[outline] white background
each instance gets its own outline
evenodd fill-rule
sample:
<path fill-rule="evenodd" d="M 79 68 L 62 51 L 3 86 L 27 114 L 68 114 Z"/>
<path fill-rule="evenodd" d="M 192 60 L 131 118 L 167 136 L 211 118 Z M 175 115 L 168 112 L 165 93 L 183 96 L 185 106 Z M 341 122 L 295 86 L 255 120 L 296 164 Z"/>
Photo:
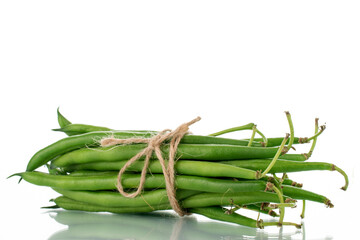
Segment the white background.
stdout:
<path fill-rule="evenodd" d="M 314 118 L 319 116 L 321 125 L 326 123 L 327 129 L 319 140 L 311 161 L 332 162 L 343 168 L 349 175 L 350 186 L 347 192 L 340 191 L 344 179 L 334 172 L 310 172 L 290 175 L 296 180 L 304 183 L 304 188 L 326 195 L 334 202 L 336 208 L 328 209 L 320 204 L 308 203 L 308 211 L 305 220 L 306 234 L 296 234 L 282 239 L 356 239 L 359 213 L 356 192 L 359 187 L 359 156 L 358 152 L 359 132 L 359 93 L 360 39 L 360 9 L 358 1 L 104 1 L 0 1 L 0 56 L 1 156 L 0 181 L 1 187 L 0 208 L 2 223 L 0 239 L 47 239 L 56 232 L 67 227 L 57 224 L 40 206 L 50 205 L 48 200 L 57 196 L 53 191 L 22 182 L 18 185 L 15 178 L 5 180 L 10 174 L 25 170 L 27 162 L 36 151 L 65 136 L 50 129 L 57 128 L 56 109 L 59 105 L 62 113 L 75 123 L 84 123 L 120 129 L 160 129 L 173 128 L 200 115 L 202 120 L 191 127 L 192 133 L 205 134 L 254 121 L 268 137 L 284 136 L 288 129 L 284 111 L 288 110 L 292 114 L 297 137 L 312 135 Z M 263 234 L 278 233 L 278 228 L 269 228 L 259 232 Z M 295 211 L 293 220 L 299 222 L 301 205 Z M 293 232 L 292 228 L 284 228 L 284 232 Z M 248 137 L 243 133 L 233 137 Z M 243 239 L 240 235 L 229 239 Z"/>

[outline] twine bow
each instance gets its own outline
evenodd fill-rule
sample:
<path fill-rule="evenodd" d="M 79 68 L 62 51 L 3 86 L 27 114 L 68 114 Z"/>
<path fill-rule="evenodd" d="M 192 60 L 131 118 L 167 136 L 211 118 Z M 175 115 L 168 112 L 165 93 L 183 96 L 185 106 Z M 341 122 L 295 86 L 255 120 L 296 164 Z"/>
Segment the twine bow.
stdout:
<path fill-rule="evenodd" d="M 102 139 L 100 143 L 102 147 L 121 144 L 146 143 L 148 146 L 131 158 L 120 170 L 117 179 L 117 188 L 120 194 L 129 198 L 133 198 L 139 195 L 143 189 L 145 183 L 147 170 L 149 166 L 151 156 L 155 153 L 161 165 L 165 181 L 167 194 L 171 206 L 181 217 L 187 214 L 180 206 L 176 198 L 175 179 L 175 168 L 174 170 L 176 152 L 179 144 L 184 135 L 188 133 L 189 126 L 199 121 L 202 118 L 198 117 L 191 121 L 183 124 L 173 131 L 166 129 L 160 132 L 156 135 L 150 138 L 140 138 L 118 139 L 111 137 Z M 136 191 L 131 193 L 128 193 L 124 191 L 121 181 L 121 177 L 128 167 L 143 156 L 145 156 L 144 165 L 142 171 L 139 185 Z M 169 158 L 167 166 L 161 150 L 161 146 L 166 140 L 170 140 L 169 147 Z"/>

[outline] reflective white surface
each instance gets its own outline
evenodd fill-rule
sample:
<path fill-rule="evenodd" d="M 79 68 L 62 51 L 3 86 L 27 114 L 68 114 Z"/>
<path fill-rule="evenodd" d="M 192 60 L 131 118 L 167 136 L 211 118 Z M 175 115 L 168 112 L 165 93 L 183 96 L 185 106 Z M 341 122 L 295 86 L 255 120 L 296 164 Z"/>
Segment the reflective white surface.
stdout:
<path fill-rule="evenodd" d="M 0 1 L 0 162 L 0 214 L 2 221 L 0 239 L 52 239 L 60 235 L 74 238 L 74 234 L 99 234 L 96 239 L 112 236 L 116 239 L 149 239 L 163 236 L 166 240 L 176 231 L 179 239 L 358 239 L 359 193 L 359 121 L 360 38 L 359 27 L 360 18 L 358 1 L 176 1 L 75 1 L 20 1 Z M 118 129 L 158 129 L 173 128 L 199 115 L 203 119 L 190 128 L 194 134 L 207 134 L 254 121 L 267 137 L 282 137 L 289 131 L 284 111 L 292 113 L 296 136 L 312 136 L 315 117 L 320 117 L 320 123 L 328 126 L 319 139 L 311 161 L 332 162 L 345 170 L 351 179 L 348 191 L 344 192 L 339 189 L 343 184 L 342 176 L 334 172 L 310 172 L 288 175 L 296 181 L 304 183 L 304 188 L 328 196 L 336 206 L 331 210 L 318 203 L 308 203 L 304 224 L 305 233 L 289 227 L 257 230 L 216 222 L 197 216 L 182 219 L 149 215 L 89 215 L 82 224 L 73 225 L 78 219 L 78 213 L 64 213 L 71 226 L 58 223 L 56 215 L 39 207 L 51 205 L 48 201 L 58 195 L 50 189 L 31 185 L 23 181 L 19 185 L 16 178 L 6 179 L 11 174 L 25 170 L 27 162 L 36 151 L 64 137 L 62 133 L 49 131 L 57 127 L 56 110 L 59 106 L 63 114 L 75 123 L 93 124 Z M 301 202 L 297 208 L 288 210 L 285 217 L 290 221 L 300 222 Z M 236 138 L 249 137 L 250 132 L 232 134 Z M 297 147 L 298 153 L 308 150 L 308 146 Z"/>

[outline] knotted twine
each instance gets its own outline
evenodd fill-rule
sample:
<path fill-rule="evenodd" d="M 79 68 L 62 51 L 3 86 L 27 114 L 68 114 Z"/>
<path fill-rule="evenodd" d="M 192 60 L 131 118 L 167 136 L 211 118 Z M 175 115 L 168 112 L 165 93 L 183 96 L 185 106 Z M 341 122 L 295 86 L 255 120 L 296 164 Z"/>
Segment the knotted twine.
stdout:
<path fill-rule="evenodd" d="M 160 132 L 156 135 L 150 138 L 139 138 L 117 139 L 113 137 L 105 138 L 100 141 L 101 147 L 112 146 L 119 144 L 124 144 L 145 143 L 148 145 L 144 149 L 135 155 L 129 160 L 126 163 L 119 171 L 117 179 L 117 189 L 124 197 L 133 198 L 139 195 L 143 189 L 145 183 L 147 170 L 153 153 L 156 155 L 161 165 L 165 181 L 167 195 L 171 206 L 176 213 L 180 216 L 183 216 L 187 214 L 180 206 L 176 198 L 175 179 L 175 168 L 174 170 L 176 152 L 179 144 L 184 135 L 188 134 L 189 126 L 199 121 L 202 118 L 198 117 L 191 121 L 183 124 L 173 131 L 166 129 Z M 128 167 L 143 156 L 145 156 L 144 165 L 141 174 L 139 186 L 135 192 L 129 193 L 124 191 L 121 181 L 121 177 Z M 168 162 L 167 166 L 161 150 L 161 145 L 170 139 Z"/>

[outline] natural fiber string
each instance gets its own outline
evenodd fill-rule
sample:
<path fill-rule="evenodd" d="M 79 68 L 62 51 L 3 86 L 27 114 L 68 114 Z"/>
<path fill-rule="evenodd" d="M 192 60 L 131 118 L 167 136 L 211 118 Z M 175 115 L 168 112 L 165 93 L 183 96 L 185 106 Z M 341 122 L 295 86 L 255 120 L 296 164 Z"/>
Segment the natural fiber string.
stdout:
<path fill-rule="evenodd" d="M 134 156 L 120 169 L 117 180 L 117 188 L 121 195 L 129 198 L 133 198 L 139 195 L 143 189 L 145 183 L 147 170 L 153 153 L 156 155 L 161 165 L 165 181 L 167 194 L 171 206 L 180 216 L 184 216 L 186 213 L 180 206 L 176 198 L 175 179 L 175 171 L 174 169 L 176 152 L 179 144 L 184 135 L 188 133 L 189 126 L 200 120 L 202 118 L 198 117 L 191 121 L 183 124 L 173 131 L 166 129 L 151 138 L 140 138 L 118 139 L 111 137 L 102 139 L 100 143 L 102 147 L 121 144 L 146 143 L 148 146 Z M 141 174 L 139 186 L 135 192 L 129 193 L 125 192 L 122 185 L 121 180 L 122 175 L 130 165 L 145 155 L 144 165 Z M 170 140 L 169 146 L 169 158 L 167 166 L 165 160 L 162 155 L 161 146 L 165 140 Z"/>

